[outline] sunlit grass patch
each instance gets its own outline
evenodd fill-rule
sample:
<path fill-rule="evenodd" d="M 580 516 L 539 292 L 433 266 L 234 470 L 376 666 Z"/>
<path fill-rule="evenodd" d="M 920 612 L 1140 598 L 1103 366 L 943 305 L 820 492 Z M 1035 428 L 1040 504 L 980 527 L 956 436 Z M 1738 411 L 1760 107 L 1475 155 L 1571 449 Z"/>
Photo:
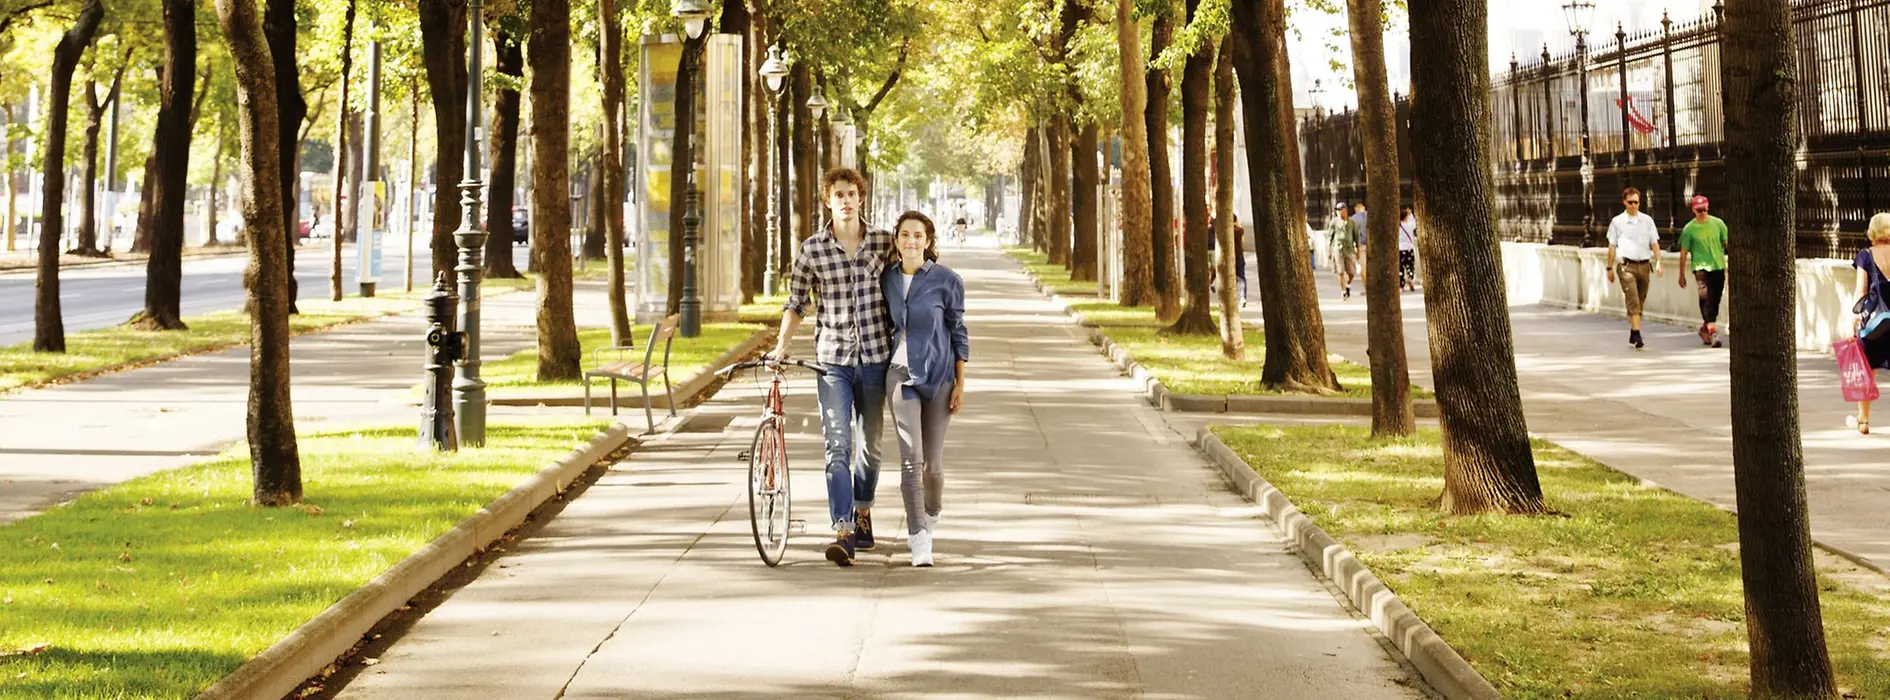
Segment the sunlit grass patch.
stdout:
<path fill-rule="evenodd" d="M 268 509 L 250 506 L 251 469 L 244 447 L 205 463 L 145 477 L 81 496 L 73 502 L 0 528 L 0 698 L 188 698 L 529 477 L 593 438 L 606 422 L 560 419 L 492 424 L 486 447 L 445 454 L 417 448 L 415 430 L 409 427 L 306 433 L 299 440 L 306 503 L 295 507 Z"/>
<path fill-rule="evenodd" d="M 669 378 L 679 384 L 693 377 L 711 362 L 764 328 L 760 323 L 718 323 L 702 325 L 702 334 L 695 338 L 676 337 L 670 350 Z M 537 380 L 537 349 L 528 347 L 500 361 L 484 363 L 481 374 L 492 396 L 515 396 L 548 394 L 565 395 L 581 395 L 583 383 L 578 380 L 543 382 Z M 579 340 L 583 350 L 582 368 L 593 368 L 593 349 L 612 347 L 611 334 L 608 328 L 579 329 Z M 649 337 L 650 325 L 639 325 L 632 329 L 637 332 L 634 349 L 622 351 L 623 358 L 641 362 Z M 659 375 L 649 388 L 653 395 L 662 392 L 667 384 Z M 606 350 L 597 356 L 604 362 L 616 361 L 618 352 Z M 663 350 L 659 345 L 652 360 L 660 363 Z"/>
<path fill-rule="evenodd" d="M 1538 472 L 1547 500 L 1561 517 L 1442 516 L 1435 505 L 1444 483 L 1440 435 L 1429 429 L 1409 439 L 1375 440 L 1364 427 L 1330 426 L 1215 427 L 1215 433 L 1313 520 L 1339 539 L 1508 698 L 1744 697 L 1747 655 L 1736 524 L 1732 515 L 1704 503 L 1649 486 L 1546 442 L 1535 443 Z M 1827 636 L 1841 684 L 1861 697 L 1890 697 L 1890 600 L 1837 579 L 1861 571 L 1835 559 L 1820 578 Z"/>
<path fill-rule="evenodd" d="M 0 394 L 138 366 L 249 343 L 250 323 L 247 314 L 237 309 L 184 318 L 188 331 L 144 331 L 122 326 L 66 333 L 66 353 L 35 353 L 30 342 L 0 348 Z M 419 291 L 386 293 L 371 298 L 349 297 L 340 302 L 306 298 L 297 302 L 300 313 L 290 317 L 292 332 L 301 333 L 388 314 L 420 310 Z"/>

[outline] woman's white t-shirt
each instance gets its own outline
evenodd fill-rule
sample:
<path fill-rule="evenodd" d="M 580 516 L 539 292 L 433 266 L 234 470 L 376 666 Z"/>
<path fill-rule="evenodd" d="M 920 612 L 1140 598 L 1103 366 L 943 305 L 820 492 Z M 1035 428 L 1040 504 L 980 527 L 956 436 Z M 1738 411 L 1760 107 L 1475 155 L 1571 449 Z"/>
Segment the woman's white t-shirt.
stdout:
<path fill-rule="evenodd" d="M 892 355 L 890 362 L 891 366 L 909 367 L 906 337 L 908 333 L 901 333 L 897 344 Z M 914 275 L 901 272 L 902 284 L 901 294 L 903 298 L 909 298 L 909 291 Z"/>
<path fill-rule="evenodd" d="M 1415 239 L 1416 223 L 1413 219 L 1412 221 L 1401 221 L 1399 225 L 1399 250 L 1404 251 L 1415 250 Z"/>

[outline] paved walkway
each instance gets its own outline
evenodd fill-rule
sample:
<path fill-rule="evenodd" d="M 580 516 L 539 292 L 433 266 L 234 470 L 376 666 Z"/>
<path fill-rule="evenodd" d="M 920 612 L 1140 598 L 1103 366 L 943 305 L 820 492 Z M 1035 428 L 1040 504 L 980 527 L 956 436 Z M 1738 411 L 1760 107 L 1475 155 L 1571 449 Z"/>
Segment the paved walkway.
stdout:
<path fill-rule="evenodd" d="M 0 523 L 30 515 L 86 491 L 197 462 L 245 438 L 249 350 L 247 346 L 87 380 L 0 397 Z M 417 312 L 300 336 L 292 340 L 293 408 L 298 427 L 315 427 L 328 420 L 352 424 L 419 422 L 412 388 L 423 380 L 424 326 Z M 534 294 L 519 292 L 487 296 L 484 305 L 483 355 L 490 361 L 535 344 Z M 586 302 L 580 290 L 579 325 L 606 324 L 601 287 L 589 284 L 595 303 Z"/>
<path fill-rule="evenodd" d="M 747 528 L 744 462 L 763 387 L 744 381 L 729 384 L 677 432 L 640 450 L 569 504 L 562 513 L 423 618 L 337 694 L 345 698 L 681 698 L 944 697 L 1374 698 L 1423 697 L 1414 673 L 1394 658 L 1285 545 L 1257 509 L 1239 498 L 1026 281 L 996 252 L 948 249 L 944 259 L 968 280 L 974 357 L 965 407 L 948 438 L 947 492 L 934 569 L 913 569 L 906 558 L 896 468 L 885 472 L 877 493 L 882 546 L 845 570 L 822 560 L 825 504 L 811 379 L 797 379 L 790 388 L 796 514 L 808 522 L 779 569 L 759 562 Z M 885 454 L 898 454 L 889 428 Z"/>
<path fill-rule="evenodd" d="M 1732 472 L 1729 376 L 1729 350 L 1738 336 L 1728 335 L 1725 349 L 1704 348 L 1693 329 L 1648 322 L 1644 329 L 1646 348 L 1637 351 L 1628 345 L 1626 319 L 1536 305 L 1518 305 L 1510 309 L 1524 409 L 1531 431 L 1615 468 L 1675 490 L 1731 509 L 1736 502 Z M 1798 358 L 1799 399 L 1813 534 L 1821 542 L 1850 551 L 1880 570 L 1890 569 L 1890 510 L 1882 506 L 1890 495 L 1890 435 L 1861 436 L 1843 423 L 1855 406 L 1841 401 L 1835 362 L 1827 355 L 1804 354 Z M 1318 271 L 1329 349 L 1365 364 L 1365 304 L 1360 284 L 1351 300 L 1343 302 L 1329 270 Z M 1403 294 L 1407 349 L 1414 383 L 1431 388 L 1429 348 L 1422 293 Z M 1258 302 L 1248 307 L 1248 319 L 1259 321 Z M 1674 284 L 1671 275 L 1656 282 Z"/>

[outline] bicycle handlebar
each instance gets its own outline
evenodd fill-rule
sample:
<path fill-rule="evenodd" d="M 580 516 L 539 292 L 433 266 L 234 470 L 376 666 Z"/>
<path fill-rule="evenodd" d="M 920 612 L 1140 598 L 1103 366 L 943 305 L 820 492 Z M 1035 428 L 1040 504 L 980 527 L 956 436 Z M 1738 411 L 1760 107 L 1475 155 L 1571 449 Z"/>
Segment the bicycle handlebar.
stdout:
<path fill-rule="evenodd" d="M 819 364 L 796 359 L 778 360 L 764 358 L 755 360 L 749 360 L 736 363 L 717 371 L 717 375 L 725 376 L 734 372 L 759 367 L 773 366 L 778 367 L 792 366 L 808 370 L 820 376 L 824 376 L 827 372 L 826 368 Z"/>

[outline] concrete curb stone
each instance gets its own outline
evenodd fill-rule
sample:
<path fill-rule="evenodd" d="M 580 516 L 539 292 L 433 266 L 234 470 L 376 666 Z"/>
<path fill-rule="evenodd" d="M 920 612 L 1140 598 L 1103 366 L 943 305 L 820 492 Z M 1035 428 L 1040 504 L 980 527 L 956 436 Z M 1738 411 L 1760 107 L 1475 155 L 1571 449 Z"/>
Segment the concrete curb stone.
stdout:
<path fill-rule="evenodd" d="M 1299 548 L 1301 556 L 1337 586 L 1412 663 L 1431 686 L 1451 700 L 1497 700 L 1503 696 L 1427 624 L 1396 597 L 1371 570 L 1361 563 L 1350 551 L 1296 508 L 1285 494 L 1264 479 L 1213 434 L 1209 428 L 1202 427 L 1194 445 L 1214 464 L 1237 493 L 1263 507 L 1282 533 Z"/>
<path fill-rule="evenodd" d="M 281 639 L 200 694 L 197 700 L 217 700 L 240 698 L 284 697 L 350 649 L 376 624 L 480 550 L 523 522 L 532 511 L 563 491 L 596 462 L 631 438 L 631 428 L 619 423 L 514 488 Z"/>
<path fill-rule="evenodd" d="M 1371 399 L 1288 396 L 1182 394 L 1171 391 L 1133 358 L 1132 354 L 1115 343 L 1100 329 L 1078 316 L 1066 301 L 1025 268 L 1024 272 L 1035 288 L 1059 307 L 1077 324 L 1089 329 L 1088 339 L 1125 374 L 1143 385 L 1142 395 L 1153 406 L 1169 412 L 1364 416 L 1372 415 Z M 1418 418 L 1438 418 L 1439 410 L 1434 400 L 1413 400 L 1414 416 Z"/>
<path fill-rule="evenodd" d="M 764 327 L 705 366 L 700 372 L 677 385 L 676 394 L 680 403 L 685 405 L 706 387 L 715 380 L 714 372 L 739 360 L 774 338 L 779 331 L 772 327 Z M 553 407 L 584 406 L 584 397 L 580 394 L 575 396 L 559 395 L 521 395 L 489 398 L 488 405 L 519 407 L 548 406 Z M 619 410 L 643 408 L 643 401 L 641 395 L 620 397 L 616 405 Z M 609 409 L 608 384 L 601 388 L 601 396 L 593 396 L 593 405 Z M 653 393 L 649 400 L 652 408 L 669 409 L 667 396 Z"/>

